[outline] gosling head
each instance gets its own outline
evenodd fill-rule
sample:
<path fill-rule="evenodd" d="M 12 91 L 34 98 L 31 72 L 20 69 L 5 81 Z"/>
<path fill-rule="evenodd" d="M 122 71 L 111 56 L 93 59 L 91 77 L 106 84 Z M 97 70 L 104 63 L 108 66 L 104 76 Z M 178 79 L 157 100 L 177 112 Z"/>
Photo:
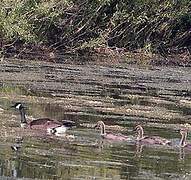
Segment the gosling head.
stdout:
<path fill-rule="evenodd" d="M 143 129 L 141 125 L 137 125 L 134 129 L 135 132 L 137 132 L 137 139 L 142 139 L 144 134 L 144 133 Z"/>
<path fill-rule="evenodd" d="M 98 121 L 96 125 L 95 124 L 94 128 L 97 129 L 105 125 L 103 121 Z"/>
<path fill-rule="evenodd" d="M 137 125 L 134 129 L 134 131 L 139 132 L 143 131 L 143 127 L 141 125 Z"/>
<path fill-rule="evenodd" d="M 103 121 L 98 121 L 94 128 L 96 129 L 100 128 L 101 132 L 101 136 L 105 136 L 106 134 L 105 129 L 105 125 Z"/>
<path fill-rule="evenodd" d="M 188 131 L 187 129 L 180 129 L 180 134 L 183 136 L 187 135 Z"/>

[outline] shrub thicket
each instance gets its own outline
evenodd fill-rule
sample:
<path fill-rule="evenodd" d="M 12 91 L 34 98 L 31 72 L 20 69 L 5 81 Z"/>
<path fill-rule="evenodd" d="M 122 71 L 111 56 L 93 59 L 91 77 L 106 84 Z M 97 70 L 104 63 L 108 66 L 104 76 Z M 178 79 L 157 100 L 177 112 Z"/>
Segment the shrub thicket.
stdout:
<path fill-rule="evenodd" d="M 129 0 L 44 0 L 2 0 L 0 3 L 1 8 L 0 11 L 0 42 L 2 54 L 11 46 L 16 48 L 29 45 L 32 46 L 36 45 L 50 47 L 58 50 L 73 51 L 81 49 L 101 47 L 105 48 L 112 47 L 122 48 L 131 51 L 142 50 L 154 53 L 159 53 L 165 55 L 169 53 L 179 52 L 185 49 L 190 52 L 191 44 L 191 1 L 189 0 Z"/>

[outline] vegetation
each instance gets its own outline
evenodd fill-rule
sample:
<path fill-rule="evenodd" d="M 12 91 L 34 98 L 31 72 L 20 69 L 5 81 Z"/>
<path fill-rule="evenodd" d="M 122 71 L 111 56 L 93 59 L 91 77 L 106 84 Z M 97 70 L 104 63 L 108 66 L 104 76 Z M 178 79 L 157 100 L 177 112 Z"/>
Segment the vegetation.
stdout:
<path fill-rule="evenodd" d="M 83 0 L 13 0 L 1 0 L 0 5 L 2 7 L 0 10 L 0 46 L 2 54 L 19 54 L 30 52 L 34 52 L 61 51 L 67 53 L 101 52 L 106 53 L 110 50 L 137 52 L 143 51 L 147 53 L 156 53 L 165 56 L 176 53 L 185 53 L 190 54 L 191 48 L 191 0 L 185 0 L 178 1 L 170 0 Z"/>

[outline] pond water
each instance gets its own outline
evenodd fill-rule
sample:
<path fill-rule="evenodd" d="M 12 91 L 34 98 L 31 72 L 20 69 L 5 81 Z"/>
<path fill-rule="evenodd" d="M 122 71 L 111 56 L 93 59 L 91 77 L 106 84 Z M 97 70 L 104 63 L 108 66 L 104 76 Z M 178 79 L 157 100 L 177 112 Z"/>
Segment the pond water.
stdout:
<path fill-rule="evenodd" d="M 191 179 L 191 150 L 179 148 L 178 143 L 180 138 L 179 129 L 182 127 L 190 128 L 191 104 L 191 68 L 183 67 L 136 66 L 123 63 L 117 63 L 112 65 L 106 64 L 66 64 L 8 59 L 0 64 L 0 146 L 0 179 L 75 179 L 139 179 Z M 20 114 L 11 107 L 15 102 L 22 102 L 26 106 L 27 116 L 28 119 L 43 117 L 47 117 L 60 120 L 67 119 L 75 121 L 77 126 L 67 132 L 70 135 L 74 135 L 75 138 L 69 138 L 52 136 L 27 129 L 20 129 Z M 100 137 L 99 131 L 92 128 L 98 120 L 104 121 L 108 125 L 106 130 L 115 133 L 120 133 L 131 136 L 136 134 L 132 131 L 136 124 L 142 124 L 146 134 L 164 137 L 173 141 L 173 146 L 145 145 L 137 144 L 133 140 L 128 142 L 117 142 L 104 140 Z M 10 147 L 14 145 L 20 147 L 18 151 L 13 151 Z"/>

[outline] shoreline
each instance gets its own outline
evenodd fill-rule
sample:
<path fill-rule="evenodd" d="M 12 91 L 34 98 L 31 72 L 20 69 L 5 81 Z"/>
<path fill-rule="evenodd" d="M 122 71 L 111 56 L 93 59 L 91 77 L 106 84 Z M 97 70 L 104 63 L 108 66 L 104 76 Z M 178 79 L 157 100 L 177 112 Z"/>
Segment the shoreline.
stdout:
<path fill-rule="evenodd" d="M 57 63 L 81 63 L 79 64 L 90 63 L 102 64 L 107 63 L 117 63 L 124 62 L 128 64 L 148 65 L 167 66 L 180 66 L 191 67 L 191 58 L 189 52 L 185 52 L 175 53 L 164 56 L 158 54 L 154 54 L 147 52 L 141 51 L 137 51 L 131 52 L 121 48 L 90 48 L 75 50 L 77 51 L 70 50 L 64 52 L 61 50 L 55 50 L 44 46 L 40 47 L 34 47 L 36 46 L 29 48 L 23 47 L 19 49 L 14 49 L 14 51 L 7 50 L 7 52 L 1 54 L 0 58 L 2 62 L 6 58 L 12 58 L 30 60 L 34 60 Z"/>

